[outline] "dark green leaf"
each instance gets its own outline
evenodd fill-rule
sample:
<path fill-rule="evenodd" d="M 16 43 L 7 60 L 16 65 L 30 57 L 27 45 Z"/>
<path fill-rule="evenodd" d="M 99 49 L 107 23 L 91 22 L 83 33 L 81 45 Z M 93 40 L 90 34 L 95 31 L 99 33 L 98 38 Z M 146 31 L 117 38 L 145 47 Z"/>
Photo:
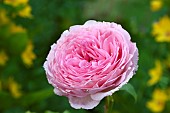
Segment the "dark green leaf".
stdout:
<path fill-rule="evenodd" d="M 125 85 L 119 90 L 125 90 L 126 91 L 134 97 L 135 101 L 137 101 L 137 95 L 135 90 L 133 86 L 129 83 Z"/>
<path fill-rule="evenodd" d="M 21 99 L 21 103 L 25 106 L 30 105 L 37 102 L 41 101 L 49 97 L 54 94 L 52 89 L 50 88 L 48 89 L 46 89 L 31 93 L 26 95 Z"/>

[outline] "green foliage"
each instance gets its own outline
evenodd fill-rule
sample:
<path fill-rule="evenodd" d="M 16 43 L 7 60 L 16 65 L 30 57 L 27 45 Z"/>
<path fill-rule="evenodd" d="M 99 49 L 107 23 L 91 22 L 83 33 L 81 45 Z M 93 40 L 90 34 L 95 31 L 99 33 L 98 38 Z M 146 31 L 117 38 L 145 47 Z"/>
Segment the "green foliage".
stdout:
<path fill-rule="evenodd" d="M 32 105 L 32 104 L 43 100 L 51 96 L 53 93 L 52 89 L 48 88 L 49 89 L 44 89 L 41 91 L 34 92 L 29 94 L 25 94 L 25 95 L 22 99 L 21 97 L 21 102 L 22 106 L 27 106 Z"/>
<path fill-rule="evenodd" d="M 123 90 L 126 91 L 134 97 L 135 101 L 137 101 L 137 95 L 133 86 L 129 83 L 125 85 L 119 90 Z"/>

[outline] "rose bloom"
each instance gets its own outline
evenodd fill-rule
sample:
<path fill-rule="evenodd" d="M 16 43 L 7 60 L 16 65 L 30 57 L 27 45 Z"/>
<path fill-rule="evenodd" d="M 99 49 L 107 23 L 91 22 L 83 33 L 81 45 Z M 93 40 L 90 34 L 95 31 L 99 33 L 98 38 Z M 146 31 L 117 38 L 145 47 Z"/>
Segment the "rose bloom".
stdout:
<path fill-rule="evenodd" d="M 92 109 L 99 104 L 100 101 L 105 97 L 111 95 L 129 81 L 132 77 L 137 69 L 138 55 L 138 50 L 135 43 L 130 42 L 131 38 L 128 32 L 121 27 L 121 25 L 111 22 L 97 22 L 93 20 L 89 20 L 83 25 L 77 25 L 73 26 L 68 30 L 64 31 L 57 43 L 53 44 L 45 62 L 44 65 L 47 77 L 49 83 L 53 85 L 54 91 L 57 95 L 64 96 L 68 97 L 70 105 L 76 109 L 84 108 L 82 109 Z"/>

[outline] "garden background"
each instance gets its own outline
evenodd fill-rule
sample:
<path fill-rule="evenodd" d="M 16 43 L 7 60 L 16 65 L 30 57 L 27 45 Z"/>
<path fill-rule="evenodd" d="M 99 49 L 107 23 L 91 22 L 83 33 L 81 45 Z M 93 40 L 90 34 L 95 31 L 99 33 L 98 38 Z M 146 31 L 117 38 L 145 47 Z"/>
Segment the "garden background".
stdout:
<path fill-rule="evenodd" d="M 137 72 L 130 81 L 136 91 L 137 97 L 136 101 L 129 93 L 123 91 L 119 91 L 113 94 L 114 100 L 113 113 L 170 113 L 170 0 L 0 0 L 0 113 L 103 113 L 104 109 L 105 99 L 94 109 L 90 110 L 76 110 L 71 108 L 66 97 L 57 96 L 53 92 L 53 87 L 49 85 L 43 67 L 42 67 L 51 46 L 60 36 L 63 31 L 74 25 L 82 25 L 88 20 L 92 19 L 100 21 L 106 21 L 119 23 L 129 32 L 132 38 L 132 41 L 136 42 L 139 50 L 139 67 Z"/>

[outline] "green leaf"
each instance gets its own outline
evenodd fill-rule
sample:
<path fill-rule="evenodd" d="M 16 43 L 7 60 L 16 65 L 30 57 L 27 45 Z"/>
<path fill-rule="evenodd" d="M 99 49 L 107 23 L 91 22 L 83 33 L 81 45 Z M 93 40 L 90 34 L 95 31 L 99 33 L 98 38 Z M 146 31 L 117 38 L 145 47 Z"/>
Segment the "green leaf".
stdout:
<path fill-rule="evenodd" d="M 20 33 L 10 34 L 12 35 L 5 40 L 7 44 L 6 45 L 7 50 L 8 49 L 10 53 L 15 54 L 19 54 L 24 51 L 25 48 L 29 39 L 28 40 L 28 36 L 27 33 L 26 33 L 22 32 L 24 33 Z"/>
<path fill-rule="evenodd" d="M 0 105 L 0 110 L 3 109 L 8 109 L 15 103 L 13 98 L 12 97 L 9 93 L 10 92 L 0 91 L 0 102 L 2 102 L 4 103 Z"/>
<path fill-rule="evenodd" d="M 23 97 L 22 97 L 21 101 L 24 106 L 30 105 L 37 102 L 41 101 L 53 95 L 54 94 L 52 89 L 51 88 L 42 90 L 32 93 L 28 94 Z"/>
<path fill-rule="evenodd" d="M 126 91 L 134 97 L 136 103 L 137 99 L 137 95 L 135 90 L 133 86 L 129 83 L 125 85 L 119 90 L 125 90 Z"/>

